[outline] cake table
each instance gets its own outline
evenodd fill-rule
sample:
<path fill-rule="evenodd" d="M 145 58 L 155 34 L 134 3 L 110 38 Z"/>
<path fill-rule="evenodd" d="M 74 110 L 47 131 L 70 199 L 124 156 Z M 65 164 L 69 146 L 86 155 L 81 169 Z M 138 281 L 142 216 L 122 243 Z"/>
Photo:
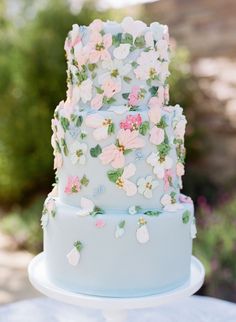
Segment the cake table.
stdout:
<path fill-rule="evenodd" d="M 29 265 L 28 272 L 30 281 L 37 290 L 49 297 L 66 303 L 88 308 L 101 310 L 106 322 L 125 322 L 127 317 L 127 310 L 136 309 L 153 308 L 166 303 L 186 297 L 190 296 L 196 292 L 203 284 L 205 273 L 204 267 L 198 259 L 192 256 L 191 265 L 191 273 L 189 281 L 182 286 L 168 292 L 145 297 L 127 298 L 114 298 L 91 296 L 70 292 L 58 287 L 49 281 L 46 273 L 43 252 L 34 258 Z"/>

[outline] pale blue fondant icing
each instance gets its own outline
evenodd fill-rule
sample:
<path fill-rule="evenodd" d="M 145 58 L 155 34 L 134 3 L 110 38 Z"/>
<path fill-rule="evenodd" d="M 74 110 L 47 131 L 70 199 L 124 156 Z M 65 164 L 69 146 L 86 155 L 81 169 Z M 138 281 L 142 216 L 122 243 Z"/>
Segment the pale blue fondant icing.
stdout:
<path fill-rule="evenodd" d="M 94 218 L 90 216 L 80 217 L 76 214 L 79 208 L 69 206 L 57 201 L 57 212 L 55 217 L 50 217 L 49 223 L 44 230 L 44 248 L 46 259 L 46 266 L 49 277 L 54 283 L 67 290 L 75 292 L 100 296 L 119 297 L 136 297 L 154 294 L 172 289 L 188 281 L 190 270 L 190 265 L 192 250 L 191 225 L 193 218 L 193 205 L 184 203 L 182 209 L 174 212 L 163 212 L 157 217 L 142 216 L 141 214 L 129 215 L 125 212 L 107 213 Z M 136 238 L 136 231 L 138 227 L 138 220 L 141 216 L 146 218 L 150 239 L 146 244 L 140 244 Z M 77 266 L 71 266 L 66 257 L 77 240 L 83 243 L 80 261 Z M 118 239 L 114 238 L 117 225 L 121 220 L 126 220 L 125 231 L 124 235 Z M 184 224 L 182 220 L 182 216 L 185 210 L 190 210 L 191 215 L 188 223 Z M 96 228 L 95 223 L 98 218 L 105 220 L 105 226 L 101 228 Z"/>

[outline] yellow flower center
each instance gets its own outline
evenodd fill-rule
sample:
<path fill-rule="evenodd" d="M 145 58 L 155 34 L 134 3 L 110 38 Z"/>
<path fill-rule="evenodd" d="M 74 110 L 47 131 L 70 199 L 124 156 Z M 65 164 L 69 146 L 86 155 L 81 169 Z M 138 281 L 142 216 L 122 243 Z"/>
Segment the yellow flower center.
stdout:
<path fill-rule="evenodd" d="M 149 182 L 147 182 L 146 185 L 146 189 L 148 189 L 152 190 L 152 184 Z"/>
<path fill-rule="evenodd" d="M 110 119 L 106 119 L 108 118 L 104 119 L 103 123 L 101 124 L 104 126 L 111 125 L 112 124 L 112 120 Z"/>
<path fill-rule="evenodd" d="M 111 75 L 112 77 L 116 77 L 120 74 L 119 73 L 118 69 L 113 69 L 115 70 L 112 70 Z"/>
<path fill-rule="evenodd" d="M 116 184 L 119 188 L 123 188 L 124 184 L 124 180 L 120 177 L 116 180 Z"/>
<path fill-rule="evenodd" d="M 143 217 L 140 217 L 139 220 L 139 225 L 145 225 L 147 223 Z"/>
<path fill-rule="evenodd" d="M 118 148 L 120 152 L 124 153 L 125 149 L 126 148 L 122 145 L 119 145 Z"/>
<path fill-rule="evenodd" d="M 82 149 L 80 149 L 76 151 L 76 155 L 79 159 L 83 154 L 83 153 Z"/>
<path fill-rule="evenodd" d="M 104 44 L 102 43 L 97 43 L 96 45 L 96 49 L 97 51 L 101 51 L 101 50 L 105 49 Z"/>
<path fill-rule="evenodd" d="M 150 68 L 149 73 L 149 75 L 151 79 L 155 79 L 156 73 L 156 72 L 155 68 Z"/>

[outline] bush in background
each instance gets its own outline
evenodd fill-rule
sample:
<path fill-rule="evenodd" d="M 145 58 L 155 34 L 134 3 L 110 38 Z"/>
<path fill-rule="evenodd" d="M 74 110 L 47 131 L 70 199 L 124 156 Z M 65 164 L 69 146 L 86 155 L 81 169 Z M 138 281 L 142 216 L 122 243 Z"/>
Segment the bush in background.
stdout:
<path fill-rule="evenodd" d="M 236 245 L 236 219 L 235 215 L 236 211 L 236 197 L 226 201 L 221 199 L 223 205 L 212 209 L 205 197 L 201 196 L 198 199 L 198 210 L 196 216 L 197 217 L 198 231 L 197 240 L 194 244 L 194 253 L 204 264 L 206 271 L 206 275 L 205 286 L 203 290 L 205 295 L 224 298 L 236 302 L 236 263 L 235 259 Z"/>

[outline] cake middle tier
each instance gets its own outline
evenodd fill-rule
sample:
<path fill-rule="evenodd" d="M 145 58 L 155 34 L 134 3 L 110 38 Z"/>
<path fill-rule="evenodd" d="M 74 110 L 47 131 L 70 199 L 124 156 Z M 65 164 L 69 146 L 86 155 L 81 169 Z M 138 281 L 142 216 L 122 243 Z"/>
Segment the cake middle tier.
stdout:
<path fill-rule="evenodd" d="M 58 191 L 59 199 L 66 204 L 83 207 L 83 198 L 89 199 L 97 207 L 107 211 L 120 210 L 124 211 L 133 206 L 138 206 L 147 210 L 168 210 L 175 207 L 179 197 L 179 192 L 181 185 L 181 177 L 184 172 L 183 160 L 184 152 L 183 138 L 186 121 L 179 106 L 137 111 L 127 111 L 125 106 L 112 108 L 108 111 L 102 111 L 91 113 L 75 111 L 69 114 L 62 102 L 56 110 L 53 122 L 53 131 L 52 144 L 54 148 L 55 165 L 57 169 Z"/>

